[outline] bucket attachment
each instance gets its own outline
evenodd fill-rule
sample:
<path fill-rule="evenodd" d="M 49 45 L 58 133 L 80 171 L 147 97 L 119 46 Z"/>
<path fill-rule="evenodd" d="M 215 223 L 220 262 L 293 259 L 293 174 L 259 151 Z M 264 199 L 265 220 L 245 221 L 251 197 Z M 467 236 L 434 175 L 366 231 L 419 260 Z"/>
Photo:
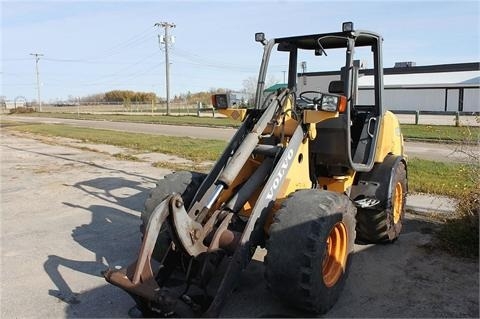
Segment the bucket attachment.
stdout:
<path fill-rule="evenodd" d="M 241 234 L 227 229 L 233 217 L 231 212 L 217 210 L 209 216 L 203 226 L 188 215 L 184 207 L 182 199 L 177 193 L 168 197 L 157 206 L 153 212 L 146 228 L 138 259 L 127 268 L 119 269 L 109 269 L 103 273 L 105 278 L 109 283 L 121 288 L 131 295 L 136 302 L 139 310 L 146 316 L 184 316 L 191 317 L 198 316 L 207 310 L 214 296 L 209 295 L 210 283 L 217 273 L 217 269 L 221 266 L 224 256 L 234 251 Z M 151 259 L 159 234 L 165 230 L 169 230 L 171 242 L 160 264 Z"/>

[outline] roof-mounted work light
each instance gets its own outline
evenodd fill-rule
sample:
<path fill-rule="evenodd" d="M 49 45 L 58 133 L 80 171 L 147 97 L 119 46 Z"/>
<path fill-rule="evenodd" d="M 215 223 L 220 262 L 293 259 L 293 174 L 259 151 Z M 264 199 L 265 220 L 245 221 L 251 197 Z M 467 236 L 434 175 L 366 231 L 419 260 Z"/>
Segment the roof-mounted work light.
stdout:
<path fill-rule="evenodd" d="M 342 31 L 345 32 L 350 32 L 354 30 L 353 26 L 353 22 L 344 22 L 342 25 Z"/>
<path fill-rule="evenodd" d="M 265 36 L 266 35 L 262 32 L 258 32 L 260 33 L 255 33 L 255 41 L 258 42 L 262 43 L 264 46 L 267 42 Z"/>

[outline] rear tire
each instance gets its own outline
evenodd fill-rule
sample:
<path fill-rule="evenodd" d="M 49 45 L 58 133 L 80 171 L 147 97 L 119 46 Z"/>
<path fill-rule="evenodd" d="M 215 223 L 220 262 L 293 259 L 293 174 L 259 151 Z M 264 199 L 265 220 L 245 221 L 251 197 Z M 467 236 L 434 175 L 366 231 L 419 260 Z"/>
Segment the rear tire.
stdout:
<path fill-rule="evenodd" d="M 145 202 L 145 208 L 141 215 L 142 223 L 141 228 L 141 232 L 143 235 L 151 215 L 156 207 L 166 198 L 170 195 L 174 193 L 180 194 L 183 200 L 185 207 L 189 207 L 199 187 L 205 178 L 206 174 L 188 171 L 179 172 L 167 175 L 161 180 L 157 182 L 156 188 L 152 189 L 148 197 Z M 167 228 L 163 225 L 159 235 L 157 241 L 152 257 L 158 261 L 161 261 L 170 244 L 171 240 L 168 234 Z"/>
<path fill-rule="evenodd" d="M 394 171 L 390 187 L 391 191 L 388 196 L 389 200 L 386 209 L 364 209 L 358 208 L 357 213 L 357 241 L 361 243 L 388 243 L 396 240 L 400 234 L 405 213 L 405 208 L 407 189 L 407 178 L 405 165 L 403 162 L 399 162 Z"/>
<path fill-rule="evenodd" d="M 267 255 L 265 260 L 266 268 L 265 275 L 269 289 L 283 301 L 293 306 L 309 312 L 318 313 L 326 313 L 336 302 L 344 286 L 350 263 L 349 254 L 353 251 L 355 235 L 355 208 L 347 196 L 333 192 L 316 190 L 301 190 L 294 193 L 287 198 L 275 215 L 273 224 L 270 229 L 270 236 L 267 242 Z"/>

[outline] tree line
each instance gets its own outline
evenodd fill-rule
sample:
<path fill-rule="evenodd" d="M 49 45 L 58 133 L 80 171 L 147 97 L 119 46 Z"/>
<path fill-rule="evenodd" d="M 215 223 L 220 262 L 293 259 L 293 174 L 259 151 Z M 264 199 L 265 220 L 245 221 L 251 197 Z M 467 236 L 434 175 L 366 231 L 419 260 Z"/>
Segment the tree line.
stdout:
<path fill-rule="evenodd" d="M 232 90 L 221 88 L 212 88 L 208 91 L 204 91 L 198 92 L 193 93 L 189 91 L 188 92 L 177 95 L 176 94 L 172 100 L 172 102 L 191 104 L 201 103 L 204 105 L 210 105 L 212 100 L 211 96 L 214 94 L 225 93 Z"/>
<path fill-rule="evenodd" d="M 81 98 L 81 102 L 109 102 L 132 103 L 152 103 L 153 100 L 156 103 L 164 103 L 166 99 L 155 96 L 157 95 L 152 92 L 137 92 L 129 90 L 113 90 L 108 92 L 93 94 Z M 220 88 L 213 88 L 208 91 L 196 92 L 193 93 L 189 91 L 185 93 L 175 95 L 170 102 L 177 103 L 196 104 L 201 102 L 204 105 L 211 105 L 211 96 L 215 94 L 228 92 L 232 90 Z"/>
<path fill-rule="evenodd" d="M 110 91 L 105 93 L 105 100 L 108 102 L 122 102 L 126 101 L 137 102 L 149 102 L 156 101 L 156 94 L 152 92 L 138 92 L 127 90 L 116 90 Z"/>
<path fill-rule="evenodd" d="M 103 93 L 99 93 L 86 96 L 81 98 L 81 101 L 86 102 L 123 102 L 121 103 L 130 102 L 150 103 L 153 101 L 158 102 L 158 99 L 155 93 L 151 92 L 138 92 L 130 90 L 113 90 Z"/>
<path fill-rule="evenodd" d="M 129 104 L 132 103 L 153 103 L 164 103 L 166 99 L 155 96 L 157 95 L 152 92 L 138 92 L 130 90 L 114 90 L 103 93 L 99 93 L 86 96 L 81 98 L 81 102 L 117 102 Z M 201 103 L 204 105 L 211 105 L 211 96 L 215 94 L 231 92 L 241 92 L 253 99 L 257 85 L 257 78 L 252 76 L 243 81 L 243 89 L 240 91 L 235 91 L 225 88 L 211 88 L 207 91 L 195 92 L 188 91 L 185 93 L 174 95 L 170 102 L 177 103 L 194 104 Z M 266 82 L 265 88 L 279 82 L 271 75 Z"/>

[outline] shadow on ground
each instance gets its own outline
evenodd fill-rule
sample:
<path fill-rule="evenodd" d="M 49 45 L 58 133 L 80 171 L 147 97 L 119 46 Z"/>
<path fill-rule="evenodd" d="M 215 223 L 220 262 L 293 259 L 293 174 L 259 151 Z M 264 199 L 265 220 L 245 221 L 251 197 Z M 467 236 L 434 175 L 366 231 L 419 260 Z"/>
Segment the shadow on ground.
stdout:
<path fill-rule="evenodd" d="M 460 259 L 445 254 L 430 247 L 431 233 L 438 225 L 428 220 L 407 219 L 400 239 L 391 245 L 372 245 L 356 246 L 356 251 L 352 257 L 352 265 L 345 289 L 337 303 L 328 313 L 328 317 L 478 317 L 478 261 Z M 73 293 L 68 290 L 68 283 L 62 280 L 54 270 L 59 265 L 69 265 L 80 272 L 97 275 L 101 269 L 99 260 L 103 259 L 131 261 L 139 246 L 138 233 L 138 222 L 124 216 L 120 212 L 99 206 L 87 208 L 97 217 L 88 227 L 88 234 L 97 233 L 110 240 L 126 229 L 131 229 L 130 238 L 137 236 L 137 240 L 131 240 L 122 235 L 118 236 L 119 241 L 115 243 L 89 237 L 80 231 L 73 232 L 82 238 L 82 244 L 96 253 L 98 262 L 90 263 L 49 259 L 46 264 L 46 269 L 53 278 L 61 292 Z M 222 317 L 308 317 L 312 315 L 298 311 L 283 304 L 269 293 L 263 278 L 264 266 L 262 262 L 252 261 L 242 276 L 240 285 L 229 298 L 220 315 Z M 74 318 L 83 317 L 128 317 L 128 310 L 135 305 L 128 295 L 119 289 L 110 285 L 103 285 L 97 288 L 76 294 L 66 309 L 66 316 Z M 108 228 L 104 222 L 106 218 L 116 220 Z M 88 240 L 97 241 L 93 245 Z"/>
<path fill-rule="evenodd" d="M 49 290 L 49 294 L 71 305 L 85 304 L 85 299 L 79 297 L 79 293 L 72 291 L 67 281 L 58 270 L 63 267 L 85 274 L 103 278 L 101 272 L 107 268 L 119 265 L 124 266 L 134 261 L 140 242 L 140 218 L 130 213 L 131 210 L 141 211 L 143 204 L 148 193 L 147 189 L 141 186 L 140 182 L 114 177 L 103 177 L 82 182 L 72 185 L 89 195 L 105 201 L 106 205 L 96 205 L 84 206 L 74 203 L 63 202 L 66 207 L 73 208 L 77 212 L 83 212 L 91 215 L 91 220 L 89 224 L 82 224 L 72 230 L 71 236 L 74 241 L 94 254 L 94 261 L 86 261 L 69 259 L 55 255 L 49 255 L 44 264 L 44 269 L 57 288 Z M 108 305 L 109 300 L 101 298 Z M 92 316 L 100 316 L 100 314 L 91 313 Z M 101 299 L 95 298 L 91 301 L 98 301 Z M 106 287 L 107 291 L 114 287 Z M 107 311 L 104 316 L 109 316 Z M 86 308 L 90 307 L 87 303 Z"/>

